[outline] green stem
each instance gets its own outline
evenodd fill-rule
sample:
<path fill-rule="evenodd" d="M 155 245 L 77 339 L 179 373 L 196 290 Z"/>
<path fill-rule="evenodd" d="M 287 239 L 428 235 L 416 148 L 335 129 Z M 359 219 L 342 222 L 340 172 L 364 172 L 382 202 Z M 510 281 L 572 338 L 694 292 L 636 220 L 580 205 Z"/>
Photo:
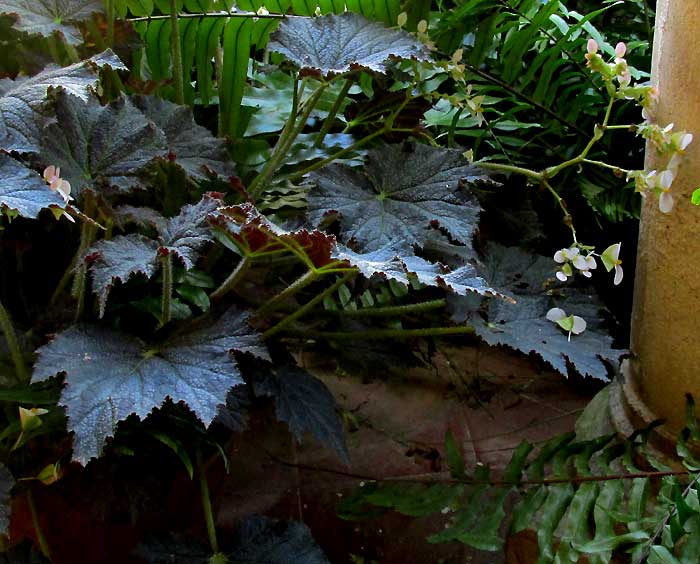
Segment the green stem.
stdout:
<path fill-rule="evenodd" d="M 69 59 L 72 64 L 77 63 L 81 60 L 79 55 L 75 47 L 67 42 L 64 42 L 64 47 Z"/>
<path fill-rule="evenodd" d="M 94 240 L 97 230 L 95 223 L 86 222 L 81 225 L 81 235 L 79 247 L 76 256 L 76 266 L 74 272 L 74 280 L 72 290 L 72 295 L 77 301 L 74 320 L 77 322 L 83 313 L 85 297 L 86 275 L 87 270 L 84 264 L 81 264 L 81 260 Z M 85 214 L 89 219 L 94 214 L 96 206 L 94 199 L 87 193 L 85 201 Z"/>
<path fill-rule="evenodd" d="M 460 326 L 458 327 L 436 327 L 417 329 L 384 329 L 350 332 L 311 331 L 307 330 L 301 331 L 289 332 L 290 335 L 297 335 L 304 338 L 324 339 L 333 340 L 359 340 L 382 339 L 403 339 L 420 337 L 443 336 L 470 334 L 474 334 L 474 327 Z"/>
<path fill-rule="evenodd" d="M 362 139 L 361 139 L 349 146 L 319 161 L 310 165 L 304 169 L 296 172 L 285 177 L 285 179 L 292 181 L 297 180 L 309 173 L 321 168 L 334 161 L 343 158 L 348 154 L 360 148 L 375 138 L 385 134 L 388 131 L 383 127 Z"/>
<path fill-rule="evenodd" d="M 173 286 L 173 272 L 172 257 L 170 253 L 161 257 L 162 275 L 162 305 L 161 326 L 166 325 L 171 319 L 171 310 Z"/>
<path fill-rule="evenodd" d="M 42 554 L 51 562 L 51 558 L 50 551 L 48 544 L 41 528 L 31 488 L 27 490 L 27 500 L 31 515 L 33 525 Z"/>
<path fill-rule="evenodd" d="M 0 330 L 4 336 L 14 364 L 17 375 L 21 381 L 29 381 L 29 376 L 22 352 L 16 337 L 12 322 L 8 312 L 0 302 Z"/>
<path fill-rule="evenodd" d="M 353 78 L 347 78 L 342 86 L 341 90 L 336 98 L 332 107 L 322 126 L 315 144 L 316 147 L 322 147 L 325 137 L 329 132 L 333 125 L 336 116 L 343 103 L 346 98 L 348 93 L 354 82 Z"/>
<path fill-rule="evenodd" d="M 617 173 L 624 173 L 626 174 L 632 172 L 632 171 L 613 165 L 600 161 L 588 159 L 583 159 L 582 162 L 584 163 L 593 165 L 612 170 Z"/>
<path fill-rule="evenodd" d="M 178 18 L 177 0 L 170 0 L 170 11 L 171 35 L 171 51 L 173 70 L 173 74 L 175 85 L 175 100 L 177 104 L 184 105 L 185 101 L 184 94 L 184 87 L 183 66 Z"/>
<path fill-rule="evenodd" d="M 338 310 L 331 312 L 350 317 L 378 317 L 401 316 L 413 313 L 421 313 L 445 307 L 447 303 L 443 298 L 414 304 L 410 304 L 395 306 L 391 306 L 371 308 L 364 308 L 356 310 Z"/>
<path fill-rule="evenodd" d="M 225 295 L 235 288 L 235 287 L 249 270 L 251 262 L 248 257 L 244 256 L 239 262 L 236 267 L 229 276 L 210 296 L 211 299 L 216 300 L 220 299 Z"/>
<path fill-rule="evenodd" d="M 525 176 L 539 182 L 542 180 L 542 173 L 539 173 L 530 169 L 525 168 L 512 165 L 490 162 L 479 162 L 481 161 L 475 163 L 477 166 L 486 170 L 491 170 L 495 172 L 506 172 L 513 173 Z"/>
<path fill-rule="evenodd" d="M 197 472 L 199 477 L 200 493 L 211 551 L 215 554 L 219 553 L 219 548 L 216 533 L 215 523 L 204 465 L 200 448 L 198 448 L 196 455 Z"/>
<path fill-rule="evenodd" d="M 328 85 L 328 83 L 323 82 L 319 86 L 307 100 L 303 105 L 303 109 L 298 120 L 295 120 L 293 130 L 287 135 L 281 136 L 276 146 L 270 159 L 261 172 L 254 180 L 249 188 L 249 193 L 254 200 L 261 193 L 267 183 L 282 164 L 297 137 L 303 130 L 311 113 Z"/>
<path fill-rule="evenodd" d="M 62 66 L 63 62 L 58 47 L 59 41 L 57 33 L 53 33 L 46 37 L 47 46 L 52 59 L 55 64 Z"/>
<path fill-rule="evenodd" d="M 596 127 L 594 134 L 582 152 L 577 156 L 558 165 L 547 168 L 541 174 L 543 178 L 550 179 L 560 172 L 564 169 L 581 163 L 585 159 L 592 148 L 595 144 L 602 136 L 606 128 L 611 115 L 612 107 L 615 101 L 615 97 L 611 97 L 608 105 L 606 111 L 602 125 Z"/>
<path fill-rule="evenodd" d="M 259 308 L 256 315 L 259 316 L 274 310 L 277 305 L 282 302 L 291 297 L 304 288 L 317 280 L 320 275 L 314 270 L 309 270 L 284 290 L 269 300 Z"/>
<path fill-rule="evenodd" d="M 177 15 L 179 19 L 199 18 L 231 18 L 236 17 L 262 19 L 284 19 L 298 17 L 309 18 L 306 16 L 297 16 L 281 14 L 260 14 L 256 12 L 247 12 L 241 11 L 232 13 L 228 12 L 198 13 L 185 13 Z M 148 22 L 169 19 L 171 15 L 156 15 L 154 16 L 147 16 L 127 18 L 125 20 L 133 23 L 146 21 Z"/>
<path fill-rule="evenodd" d="M 334 284 L 327 288 L 293 313 L 283 319 L 274 326 L 263 333 L 262 338 L 267 339 L 278 333 L 286 327 L 309 312 L 317 305 L 322 302 L 325 297 L 335 292 L 344 284 L 356 275 L 357 271 L 346 273 L 343 277 L 339 278 Z"/>

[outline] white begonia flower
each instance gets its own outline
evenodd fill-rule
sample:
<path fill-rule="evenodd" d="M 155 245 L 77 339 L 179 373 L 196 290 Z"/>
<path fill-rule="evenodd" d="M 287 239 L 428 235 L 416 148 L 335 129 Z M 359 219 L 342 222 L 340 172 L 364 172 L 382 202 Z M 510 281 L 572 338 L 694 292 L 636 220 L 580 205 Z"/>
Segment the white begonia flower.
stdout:
<path fill-rule="evenodd" d="M 572 263 L 575 267 L 577 258 L 582 258 L 580 254 L 580 249 L 574 246 L 572 247 L 558 250 L 554 255 L 554 261 L 562 265 L 561 269 L 556 272 L 556 276 L 560 281 L 564 282 L 573 275 Z"/>
<path fill-rule="evenodd" d="M 594 257 L 591 255 L 584 256 L 580 254 L 574 258 L 573 263 L 574 267 L 581 272 L 582 275 L 588 278 L 592 276 L 591 270 L 597 269 L 597 264 Z"/>
<path fill-rule="evenodd" d="M 568 339 L 570 342 L 571 334 L 577 335 L 585 331 L 587 325 L 584 319 L 575 315 L 567 315 L 563 309 L 559 308 L 551 308 L 546 315 L 546 319 L 555 323 L 568 333 Z"/>
<path fill-rule="evenodd" d="M 587 52 L 588 54 L 592 54 L 597 53 L 599 47 L 597 43 L 593 38 L 589 38 L 587 42 Z"/>
<path fill-rule="evenodd" d="M 609 246 L 600 256 L 604 266 L 608 272 L 615 269 L 614 284 L 619 285 L 623 278 L 623 270 L 621 266 L 622 262 L 619 258 L 619 255 L 621 247 L 621 243 L 617 243 Z"/>
<path fill-rule="evenodd" d="M 647 186 L 659 195 L 659 208 L 662 213 L 671 213 L 674 203 L 673 196 L 670 191 L 675 175 L 674 171 L 676 164 L 674 162 L 674 169 L 667 169 L 659 173 L 652 171 L 646 176 Z"/>

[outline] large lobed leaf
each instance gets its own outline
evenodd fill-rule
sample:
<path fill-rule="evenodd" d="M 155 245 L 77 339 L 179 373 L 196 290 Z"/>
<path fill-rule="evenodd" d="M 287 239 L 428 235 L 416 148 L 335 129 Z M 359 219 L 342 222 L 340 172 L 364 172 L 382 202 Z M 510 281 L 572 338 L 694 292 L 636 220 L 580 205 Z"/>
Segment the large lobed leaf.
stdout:
<path fill-rule="evenodd" d="M 81 100 L 65 92 L 57 92 L 55 102 L 56 122 L 49 124 L 44 130 L 41 156 L 44 163 L 61 167 L 62 176 L 70 182 L 77 198 L 86 190 L 95 190 L 96 185 L 103 185 L 125 191 L 139 185 L 139 172 L 155 158 L 167 156 L 167 144 L 165 135 L 154 123 L 149 120 L 126 98 L 121 98 L 103 107 L 95 96 L 88 96 L 87 101 Z"/>
<path fill-rule="evenodd" d="M 311 175 L 316 186 L 309 194 L 309 220 L 315 224 L 320 223 L 326 215 L 336 213 L 340 216 L 341 239 L 346 242 L 352 239 L 362 251 L 375 251 L 398 238 L 412 245 L 424 246 L 431 228 L 439 227 L 444 230 L 456 241 L 470 245 L 476 228 L 481 207 L 464 184 L 487 181 L 487 175 L 475 166 L 468 164 L 460 151 L 435 148 L 419 144 L 389 145 L 369 153 L 365 173 L 339 164 L 326 167 Z"/>
<path fill-rule="evenodd" d="M 515 297 L 517 303 L 508 303 L 502 300 L 489 300 L 481 306 L 474 300 L 457 299 L 452 301 L 453 319 L 458 322 L 468 321 L 474 325 L 477 334 L 490 345 L 504 345 L 526 353 L 534 352 L 563 375 L 568 375 L 567 363 L 571 363 L 576 370 L 583 375 L 607 380 L 606 360 L 614 365 L 626 351 L 612 349 L 613 340 L 605 328 L 601 315 L 603 308 L 595 294 L 588 290 L 574 287 L 551 287 L 556 285 L 554 275 L 556 266 L 551 258 L 530 254 L 514 247 L 509 248 L 491 244 L 487 253 L 484 276 L 497 288 L 509 293 Z M 583 317 L 587 323 L 587 329 L 580 335 L 572 335 L 570 340 L 558 325 L 546 319 L 547 312 L 554 307 L 560 307 L 568 313 Z"/>
<path fill-rule="evenodd" d="M 127 69 L 115 54 L 109 49 L 84 61 L 62 68 L 50 66 L 31 78 L 20 78 L 16 80 L 0 79 L 0 149 L 22 152 L 39 152 L 41 135 L 40 131 L 41 115 L 38 113 L 45 101 L 49 88 L 60 88 L 74 96 L 86 101 L 91 90 L 97 85 L 99 68 L 108 67 L 119 70 Z"/>
<path fill-rule="evenodd" d="M 234 175 L 235 171 L 228 154 L 224 140 L 213 136 L 207 129 L 197 124 L 194 120 L 191 109 L 187 106 L 180 106 L 154 96 L 133 96 L 132 100 L 135 106 L 139 108 L 147 118 L 153 121 L 165 134 L 170 155 L 185 171 L 191 177 L 197 179 L 207 179 L 207 172 L 226 177 Z"/>
<path fill-rule="evenodd" d="M 300 367 L 290 366 L 265 365 L 254 371 L 252 377 L 252 385 L 255 396 L 268 396 L 273 398 L 278 419 L 285 422 L 296 439 L 300 442 L 304 433 L 309 432 L 323 445 L 335 451 L 349 465 L 349 455 L 345 441 L 343 424 L 338 414 L 338 408 L 333 396 L 325 384 Z"/>
<path fill-rule="evenodd" d="M 59 403 L 67 409 L 69 431 L 74 433 L 74 459 L 83 464 L 99 455 L 107 438 L 113 435 L 118 422 L 133 414 L 142 419 L 169 398 L 176 402 L 183 402 L 208 426 L 216 415 L 219 405 L 224 403 L 229 389 L 244 382 L 231 351 L 246 352 L 262 358 L 267 358 L 267 352 L 259 337 L 247 324 L 248 314 L 232 308 L 211 326 L 173 338 L 157 347 L 150 347 L 136 337 L 117 333 L 99 326 L 77 325 L 57 335 L 54 341 L 40 348 L 31 382 L 39 382 L 65 372 L 66 384 Z"/>
<path fill-rule="evenodd" d="M 475 293 L 484 296 L 507 297 L 492 288 L 477 272 L 475 267 L 469 264 L 453 270 L 441 264 L 430 262 L 414 254 L 410 245 L 401 241 L 393 241 L 379 249 L 365 253 L 357 253 L 339 244 L 330 256 L 335 259 L 347 261 L 349 265 L 356 267 L 367 278 L 378 277 L 408 286 L 413 279 L 424 285 L 441 287 L 449 292 L 461 295 Z"/>
<path fill-rule="evenodd" d="M 63 35 L 67 43 L 74 45 L 82 43 L 82 38 L 77 23 L 88 19 L 95 13 L 104 11 L 101 0 L 4 0 L 0 5 L 0 13 L 9 13 L 18 16 L 14 27 L 25 32 L 47 36 L 57 32 Z"/>
<path fill-rule="evenodd" d="M 206 194 L 198 203 L 185 205 L 178 216 L 167 219 L 150 208 L 121 208 L 119 218 L 128 217 L 142 225 L 148 224 L 154 226 L 158 234 L 158 240 L 151 239 L 138 234 L 132 234 L 99 241 L 88 250 L 85 257 L 91 264 L 93 290 L 98 296 L 100 316 L 104 315 L 107 299 L 110 291 L 116 281 L 125 282 L 134 275 L 141 274 L 150 279 L 157 271 L 159 255 L 171 254 L 181 261 L 187 271 L 192 269 L 199 257 L 202 248 L 213 239 L 206 217 L 220 206 L 221 200 L 211 194 Z"/>
<path fill-rule="evenodd" d="M 300 68 L 317 70 L 324 75 L 339 74 L 356 69 L 368 69 L 379 72 L 385 72 L 390 59 L 411 58 L 426 60 L 430 58 L 428 49 L 416 39 L 404 31 L 389 29 L 360 15 L 349 13 L 338 15 L 332 14 L 316 18 L 292 18 L 284 20 L 276 31 L 272 34 L 268 49 L 282 54 Z"/>
<path fill-rule="evenodd" d="M 24 217 L 36 218 L 41 210 L 51 206 L 65 208 L 65 202 L 58 194 L 50 190 L 48 184 L 40 175 L 26 167 L 16 160 L 5 154 L 0 154 L 0 211 L 7 210 L 13 211 Z"/>

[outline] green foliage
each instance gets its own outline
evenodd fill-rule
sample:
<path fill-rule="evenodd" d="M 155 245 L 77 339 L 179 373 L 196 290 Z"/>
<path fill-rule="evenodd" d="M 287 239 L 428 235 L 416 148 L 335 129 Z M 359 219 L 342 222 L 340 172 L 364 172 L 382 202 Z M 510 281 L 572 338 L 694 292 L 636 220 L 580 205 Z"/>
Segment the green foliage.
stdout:
<path fill-rule="evenodd" d="M 540 562 L 577 562 L 584 555 L 593 563 L 608 563 L 614 554 L 629 553 L 633 562 L 695 562 L 700 556 L 700 546 L 694 537 L 700 515 L 696 470 L 693 457 L 684 445 L 687 438 L 700 438 L 693 402 L 689 397 L 688 426 L 679 436 L 678 451 L 688 470 L 674 471 L 659 465 L 648 455 L 647 440 L 653 426 L 626 439 L 611 435 L 578 441 L 573 433 L 556 436 L 537 448 L 525 441 L 517 447 L 501 476 L 493 477 L 488 466 L 480 464 L 466 473 L 463 457 L 451 434 L 447 433 L 445 446 L 452 479 L 410 484 L 389 481 L 366 484 L 341 502 L 338 508 L 339 516 L 348 519 L 368 518 L 376 507 L 415 517 L 447 515 L 444 530 L 427 537 L 429 542 L 460 542 L 480 550 L 497 551 L 503 547 L 503 524 L 507 524 L 506 535 L 528 529 L 537 530 Z M 517 500 L 507 516 L 504 509 L 505 500 L 517 494 Z M 652 487 L 659 487 L 655 503 L 649 503 Z M 656 466 L 639 469 L 637 459 Z"/>

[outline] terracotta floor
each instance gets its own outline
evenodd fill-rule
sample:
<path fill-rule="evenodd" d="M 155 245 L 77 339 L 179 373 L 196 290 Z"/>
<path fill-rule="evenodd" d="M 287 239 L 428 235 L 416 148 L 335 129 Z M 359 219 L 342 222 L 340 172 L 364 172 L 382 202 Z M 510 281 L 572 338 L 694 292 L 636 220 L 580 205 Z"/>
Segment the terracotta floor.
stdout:
<path fill-rule="evenodd" d="M 278 432 L 244 434 L 233 447 L 232 472 L 218 500 L 218 522 L 221 527 L 232 527 L 243 515 L 253 511 L 306 522 L 333 563 L 461 563 L 486 564 L 506 562 L 503 554 L 478 553 L 459 544 L 429 545 L 424 537 L 442 526 L 440 518 L 417 520 L 390 513 L 379 519 L 357 523 L 342 521 L 334 515 L 333 506 L 348 492 L 359 486 L 360 479 L 344 475 L 395 477 L 447 474 L 447 464 L 442 460 L 444 435 L 449 428 L 464 450 L 468 468 L 480 461 L 497 469 L 505 467 L 513 448 L 525 439 L 536 444 L 556 434 L 573 429 L 575 419 L 595 392 L 595 386 L 568 381 L 560 376 L 537 368 L 538 363 L 521 355 L 487 347 L 441 348 L 437 370 L 414 370 L 400 378 L 392 375 L 390 383 L 379 379 L 369 383 L 331 373 L 308 358 L 301 359 L 313 373 L 322 378 L 357 423 L 357 429 L 349 433 L 348 440 L 352 465 L 348 468 L 310 438 L 297 447 L 281 427 Z M 271 420 L 259 420 L 253 426 L 268 428 L 278 425 Z M 247 453 L 237 460 L 236 453 Z"/>

